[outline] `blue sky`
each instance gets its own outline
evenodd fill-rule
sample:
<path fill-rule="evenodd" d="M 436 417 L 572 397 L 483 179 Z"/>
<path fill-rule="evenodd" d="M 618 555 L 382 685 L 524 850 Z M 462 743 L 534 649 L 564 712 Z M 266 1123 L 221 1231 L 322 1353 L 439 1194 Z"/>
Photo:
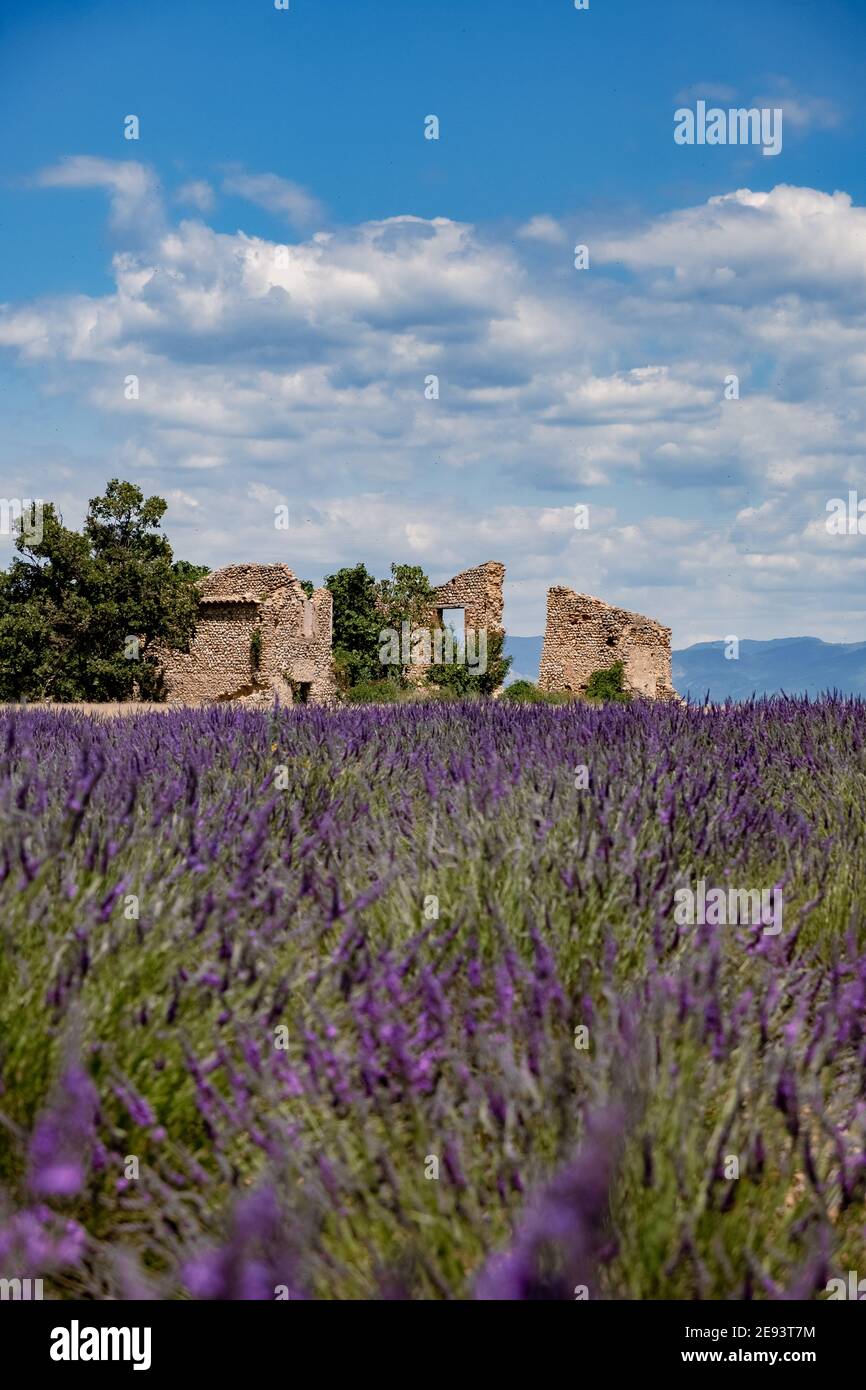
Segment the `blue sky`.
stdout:
<path fill-rule="evenodd" d="M 508 565 L 506 620 L 514 633 L 541 632 L 547 585 L 563 582 L 669 622 L 676 642 L 811 633 L 848 642 L 866 637 L 863 538 L 826 536 L 825 501 L 865 482 L 863 385 L 866 374 L 866 165 L 864 143 L 866 4 L 600 0 L 577 12 L 571 0 L 441 2 L 297 0 L 283 13 L 269 0 L 82 0 L 4 5 L 0 22 L 0 125 L 5 135 L 0 207 L 0 448 L 4 495 L 52 497 L 72 523 L 110 475 L 129 477 L 169 500 L 168 529 L 179 554 L 211 564 L 280 558 L 309 578 L 362 558 L 379 574 L 395 559 L 422 563 L 435 579 L 490 557 Z M 785 116 L 782 153 L 766 158 L 757 147 L 676 146 L 673 112 L 702 98 L 717 106 L 780 106 Z M 273 507 L 290 504 L 290 532 L 274 530 Z M 576 502 L 590 505 L 589 531 L 573 528 Z M 575 243 L 590 246 L 590 269 L 573 269 Z M 722 399 L 727 374 L 740 376 L 740 399 Z M 424 140 L 424 117 L 439 117 L 440 140 Z M 124 140 L 126 115 L 140 117 L 140 139 Z M 440 377 L 439 400 L 424 399 L 429 373 Z M 128 375 L 139 376 L 140 400 L 125 399 Z"/>

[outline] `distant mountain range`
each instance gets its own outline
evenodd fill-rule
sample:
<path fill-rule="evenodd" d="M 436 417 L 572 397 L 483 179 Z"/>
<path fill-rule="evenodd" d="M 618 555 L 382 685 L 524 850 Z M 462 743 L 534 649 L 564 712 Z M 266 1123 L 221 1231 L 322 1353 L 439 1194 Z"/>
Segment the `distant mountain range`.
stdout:
<path fill-rule="evenodd" d="M 847 694 L 866 695 L 866 643 L 828 643 L 813 637 L 793 637 L 767 640 L 740 640 L 738 659 L 725 659 L 725 641 L 699 643 L 672 653 L 672 673 L 674 686 L 681 695 L 697 701 L 708 695 L 714 701 L 749 699 L 752 695 L 779 693 L 815 695 L 833 688 Z M 520 678 L 537 681 L 543 637 L 510 637 L 506 637 L 505 652 L 514 658 L 509 682 Z"/>

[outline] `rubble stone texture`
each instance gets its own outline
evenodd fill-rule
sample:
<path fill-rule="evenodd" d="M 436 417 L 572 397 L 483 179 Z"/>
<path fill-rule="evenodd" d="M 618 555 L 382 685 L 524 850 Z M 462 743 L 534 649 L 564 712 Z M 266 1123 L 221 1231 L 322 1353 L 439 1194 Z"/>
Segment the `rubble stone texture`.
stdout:
<path fill-rule="evenodd" d="M 618 661 L 623 661 L 625 684 L 632 694 L 657 699 L 679 699 L 671 678 L 671 630 L 651 619 L 613 606 L 597 598 L 560 586 L 549 588 L 546 625 L 540 666 L 539 685 L 544 691 L 583 694 L 590 676 L 596 671 L 608 668 Z"/>
<path fill-rule="evenodd" d="M 486 630 L 488 634 L 502 631 L 504 564 L 491 561 L 462 572 L 436 588 L 434 605 L 439 622 L 444 609 L 459 608 L 464 609 L 465 627 L 477 631 Z"/>
<path fill-rule="evenodd" d="M 285 564 L 230 566 L 208 575 L 199 583 L 199 617 L 189 653 L 163 649 L 159 654 L 169 703 L 192 704 L 233 699 L 270 704 L 277 695 L 283 705 L 306 701 L 313 704 L 331 703 L 336 694 L 332 665 L 332 597 L 328 589 L 315 590 L 310 601 L 292 571 Z M 261 654 L 258 670 L 253 667 L 252 638 L 257 628 L 261 635 Z"/>

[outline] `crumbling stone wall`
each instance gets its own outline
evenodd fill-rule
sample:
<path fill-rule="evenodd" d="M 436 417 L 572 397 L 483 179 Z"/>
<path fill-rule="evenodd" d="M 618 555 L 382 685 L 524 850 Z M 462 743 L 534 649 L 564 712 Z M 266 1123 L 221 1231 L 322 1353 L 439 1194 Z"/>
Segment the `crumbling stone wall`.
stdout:
<path fill-rule="evenodd" d="M 441 622 L 442 610 L 450 608 L 463 608 L 465 616 L 465 627 L 476 631 L 485 630 L 489 634 L 502 631 L 504 564 L 490 561 L 460 573 L 436 588 L 434 604 L 436 620 Z"/>
<path fill-rule="evenodd" d="M 464 631 L 486 632 L 489 653 L 492 636 L 503 634 L 502 620 L 503 610 L 503 586 L 505 567 L 502 563 L 490 561 L 462 572 L 435 588 L 433 604 L 428 620 L 429 628 L 434 629 L 442 624 L 443 609 L 464 609 Z M 405 673 L 411 682 L 422 683 L 430 673 L 435 680 L 435 666 L 412 665 Z M 478 640 L 476 636 L 474 652 L 478 654 Z"/>
<path fill-rule="evenodd" d="M 232 565 L 207 576 L 199 583 L 199 617 L 189 653 L 163 649 L 159 654 L 169 703 L 193 703 L 234 699 L 269 704 L 276 695 L 286 705 L 305 695 L 310 703 L 329 703 L 336 695 L 332 664 L 332 596 L 327 589 L 316 590 L 310 601 L 292 571 L 285 564 L 261 565 Z M 257 670 L 253 667 L 251 642 L 255 629 L 261 632 L 261 657 Z"/>
<path fill-rule="evenodd" d="M 619 661 L 623 662 L 626 687 L 634 694 L 656 699 L 679 699 L 671 678 L 671 630 L 651 619 L 613 606 L 599 599 L 558 586 L 548 590 L 547 617 L 540 667 L 539 686 L 546 691 L 584 693 L 589 677 L 596 671 L 607 668 Z"/>

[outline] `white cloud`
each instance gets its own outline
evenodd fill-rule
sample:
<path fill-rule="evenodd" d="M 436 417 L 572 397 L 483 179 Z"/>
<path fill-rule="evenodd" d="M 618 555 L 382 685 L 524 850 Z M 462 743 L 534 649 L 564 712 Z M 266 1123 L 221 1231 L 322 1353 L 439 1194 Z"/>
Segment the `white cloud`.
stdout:
<path fill-rule="evenodd" d="M 212 186 L 205 180 L 190 180 L 177 189 L 174 196 L 177 202 L 194 207 L 203 214 L 212 210 L 215 204 L 215 195 Z"/>
<path fill-rule="evenodd" d="M 243 198 L 285 218 L 292 225 L 305 229 L 323 219 L 324 214 L 321 204 L 313 195 L 296 183 L 272 173 L 250 174 L 240 169 L 232 169 L 223 180 L 222 187 L 224 192 Z"/>
<path fill-rule="evenodd" d="M 567 234 L 559 222 L 551 216 L 541 214 L 533 217 L 526 223 L 517 228 L 517 236 L 527 240 L 533 240 L 553 245 L 561 245 L 567 238 Z"/>
<path fill-rule="evenodd" d="M 192 509 L 198 509 L 201 505 L 200 501 L 189 494 L 179 489 L 168 489 L 165 494 L 167 500 L 177 506 Z"/>
<path fill-rule="evenodd" d="M 171 496 L 171 531 L 178 553 L 211 565 L 253 558 L 281 559 L 314 578 L 361 557 L 379 574 L 395 559 L 412 557 L 438 579 L 485 558 L 502 558 L 509 567 L 509 622 L 515 632 L 541 632 L 546 586 L 564 582 L 669 622 L 679 643 L 713 633 L 843 635 L 860 611 L 866 544 L 829 544 L 823 524 L 825 499 L 866 485 L 866 213 L 847 194 L 781 185 L 765 193 L 742 189 L 594 238 L 591 273 L 525 251 L 527 223 L 515 242 L 446 218 L 396 217 L 319 232 L 287 247 L 244 233 L 217 233 L 197 217 L 168 228 L 151 217 L 146 244 L 129 244 L 134 210 L 159 208 L 158 181 L 142 166 L 79 157 L 39 176 L 49 186 L 107 188 L 122 246 L 113 259 L 114 290 L 107 294 L 62 296 L 0 307 L 0 342 L 26 367 L 38 364 L 41 388 L 86 406 L 104 440 L 104 454 L 80 482 L 84 503 L 117 470 Z M 65 459 L 33 494 L 47 496 L 73 475 Z M 272 507 L 288 502 L 292 529 L 276 533 Z M 574 530 L 573 506 L 590 504 L 590 531 Z M 140 399 L 127 402 L 122 384 L 131 372 L 140 378 Z M 740 399 L 723 398 L 728 374 L 740 379 Z M 439 399 L 424 396 L 429 374 L 439 377 Z"/>
<path fill-rule="evenodd" d="M 112 227 L 119 233 L 134 233 L 144 239 L 153 237 L 162 226 L 163 216 L 158 182 L 151 169 L 135 161 L 117 161 L 86 155 L 64 157 L 58 164 L 41 170 L 35 177 L 36 186 L 47 188 L 102 188 L 110 193 Z"/>
<path fill-rule="evenodd" d="M 827 130 L 836 128 L 840 124 L 841 115 L 837 106 L 831 100 L 797 91 L 789 79 L 776 77 L 765 89 L 770 95 L 762 94 L 754 98 L 750 105 L 765 108 L 782 108 L 785 127 L 793 127 L 799 134 L 811 129 Z"/>

